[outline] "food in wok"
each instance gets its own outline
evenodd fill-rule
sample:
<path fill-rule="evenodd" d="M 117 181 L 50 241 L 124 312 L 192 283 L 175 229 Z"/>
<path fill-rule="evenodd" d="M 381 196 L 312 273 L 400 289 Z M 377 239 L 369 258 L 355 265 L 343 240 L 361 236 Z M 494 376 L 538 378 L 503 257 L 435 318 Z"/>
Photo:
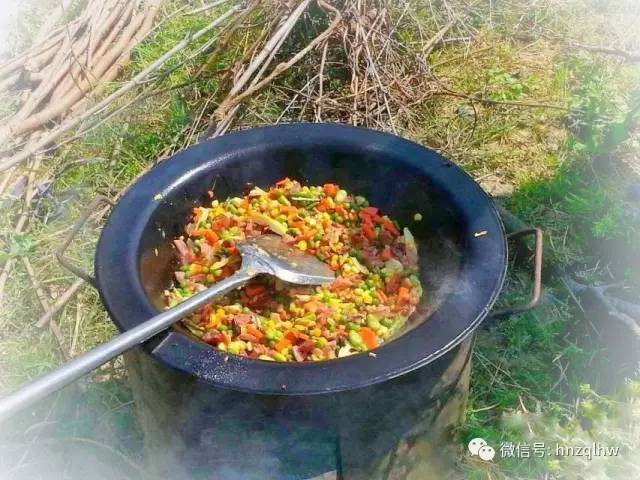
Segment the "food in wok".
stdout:
<path fill-rule="evenodd" d="M 209 206 L 196 207 L 183 235 L 173 241 L 182 263 L 175 275 L 176 284 L 166 294 L 168 306 L 172 306 L 235 272 L 242 262 L 235 244 L 253 236 L 276 233 L 287 243 L 328 264 L 336 273 L 336 280 L 328 285 L 312 287 L 291 286 L 271 277 L 261 276 L 251 281 L 244 287 L 233 291 L 182 321 L 186 328 L 205 342 L 223 351 L 256 359 L 272 361 L 315 361 L 332 359 L 374 349 L 392 337 L 406 322 L 420 300 L 422 290 L 418 277 L 418 255 L 416 243 L 410 231 L 400 226 L 361 196 L 355 196 L 335 185 L 305 186 L 287 177 L 266 190 L 256 187 L 242 197 L 234 197 L 221 201 L 213 198 Z"/>

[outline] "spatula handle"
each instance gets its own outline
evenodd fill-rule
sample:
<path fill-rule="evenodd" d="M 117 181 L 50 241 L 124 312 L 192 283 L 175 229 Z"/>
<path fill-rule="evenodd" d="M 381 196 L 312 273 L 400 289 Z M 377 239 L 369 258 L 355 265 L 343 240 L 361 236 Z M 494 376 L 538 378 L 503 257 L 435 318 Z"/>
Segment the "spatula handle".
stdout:
<path fill-rule="evenodd" d="M 126 351 L 168 328 L 176 322 L 223 294 L 242 285 L 255 276 L 258 272 L 244 268 L 239 270 L 233 275 L 216 283 L 207 289 L 191 297 L 172 308 L 157 315 L 107 342 L 72 360 L 60 367 L 40 377 L 0 400 L 0 422 L 14 414 L 78 379 Z"/>

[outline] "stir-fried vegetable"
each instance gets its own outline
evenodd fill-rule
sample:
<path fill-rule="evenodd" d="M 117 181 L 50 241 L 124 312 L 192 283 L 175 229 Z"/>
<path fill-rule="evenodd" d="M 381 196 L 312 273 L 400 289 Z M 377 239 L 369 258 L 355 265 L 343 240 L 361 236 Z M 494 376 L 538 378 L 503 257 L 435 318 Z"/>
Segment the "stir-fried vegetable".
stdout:
<path fill-rule="evenodd" d="M 212 284 L 233 274 L 241 263 L 235 244 L 247 238 L 272 232 L 282 236 L 284 241 L 328 264 L 336 273 L 336 280 L 328 286 L 316 287 L 290 286 L 272 278 L 257 278 L 241 289 L 232 292 L 184 320 L 185 327 L 209 344 L 230 353 L 268 361 L 306 361 L 332 359 L 376 348 L 402 327 L 419 302 L 422 291 L 417 275 L 417 246 L 407 227 L 403 229 L 360 196 L 353 196 L 335 184 L 307 187 L 287 178 L 266 191 L 256 187 L 245 196 L 213 201 L 209 207 L 196 207 L 184 235 L 173 241 L 181 260 L 180 270 L 175 273 L 176 284 L 166 295 L 170 307 Z"/>

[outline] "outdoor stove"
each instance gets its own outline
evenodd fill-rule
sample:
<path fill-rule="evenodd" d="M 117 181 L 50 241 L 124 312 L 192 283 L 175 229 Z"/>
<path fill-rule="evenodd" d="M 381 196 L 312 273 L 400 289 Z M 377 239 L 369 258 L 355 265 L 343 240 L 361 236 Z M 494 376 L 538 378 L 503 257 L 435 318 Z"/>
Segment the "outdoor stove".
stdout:
<path fill-rule="evenodd" d="M 467 395 L 472 339 L 468 338 L 448 353 L 424 367 L 383 383 L 361 389 L 321 395 L 301 396 L 263 395 L 212 388 L 185 374 L 170 370 L 143 352 L 127 354 L 126 363 L 145 440 L 145 466 L 152 478 L 191 479 L 305 479 L 336 470 L 344 479 L 383 479 L 400 441 L 411 443 L 415 439 L 432 442 L 435 448 L 450 440 L 449 431 L 461 421 Z"/>

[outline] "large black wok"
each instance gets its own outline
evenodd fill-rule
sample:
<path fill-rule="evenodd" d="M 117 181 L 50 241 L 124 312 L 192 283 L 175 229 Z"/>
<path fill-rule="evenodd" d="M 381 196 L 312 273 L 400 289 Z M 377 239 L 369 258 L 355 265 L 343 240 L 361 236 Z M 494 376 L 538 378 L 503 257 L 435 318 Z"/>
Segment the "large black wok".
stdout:
<path fill-rule="evenodd" d="M 312 185 L 332 182 L 366 198 L 412 231 L 419 244 L 420 276 L 426 293 L 404 332 L 375 351 L 375 356 L 364 353 L 335 360 L 312 363 L 277 363 L 232 356 L 211 347 L 177 327 L 156 337 L 126 359 L 145 433 L 149 464 L 159 478 L 227 478 L 231 479 L 304 478 L 335 468 L 369 478 L 368 466 L 419 424 L 437 433 L 459 417 L 465 394 L 473 331 L 488 314 L 503 285 L 507 263 L 507 244 L 504 228 L 491 200 L 467 173 L 434 152 L 393 135 L 333 124 L 298 124 L 256 129 L 230 134 L 195 146 L 159 164 L 135 183 L 116 205 L 103 230 L 95 256 L 96 285 L 113 321 L 122 330 L 130 329 L 163 307 L 162 291 L 169 286 L 177 257 L 170 240 L 180 234 L 193 206 L 210 201 L 206 191 L 213 190 L 218 198 L 242 194 L 251 185 L 268 186 L 287 176 Z M 422 214 L 422 221 L 413 220 L 416 213 Z"/>
<path fill-rule="evenodd" d="M 116 325 L 123 331 L 154 315 L 163 305 L 162 292 L 170 284 L 174 255 L 170 240 L 180 233 L 194 205 L 202 204 L 208 200 L 207 191 L 213 188 L 218 198 L 244 193 L 249 185 L 267 186 L 287 176 L 312 185 L 334 182 L 355 193 L 363 196 L 411 230 L 419 243 L 420 274 L 426 293 L 405 334 L 378 349 L 375 361 L 365 353 L 333 361 L 300 364 L 267 362 L 227 355 L 183 332 L 175 330 L 159 336 L 146 346 L 159 361 L 216 386 L 260 393 L 305 394 L 352 389 L 394 378 L 436 359 L 462 341 L 485 318 L 500 291 L 508 262 L 505 232 L 493 202 L 467 174 L 440 155 L 398 137 L 378 132 L 332 124 L 296 124 L 248 130 L 202 143 L 161 163 L 133 185 L 114 209 L 102 233 L 95 256 L 96 281 L 102 300 Z M 420 223 L 413 220 L 415 212 L 423 215 Z"/>

